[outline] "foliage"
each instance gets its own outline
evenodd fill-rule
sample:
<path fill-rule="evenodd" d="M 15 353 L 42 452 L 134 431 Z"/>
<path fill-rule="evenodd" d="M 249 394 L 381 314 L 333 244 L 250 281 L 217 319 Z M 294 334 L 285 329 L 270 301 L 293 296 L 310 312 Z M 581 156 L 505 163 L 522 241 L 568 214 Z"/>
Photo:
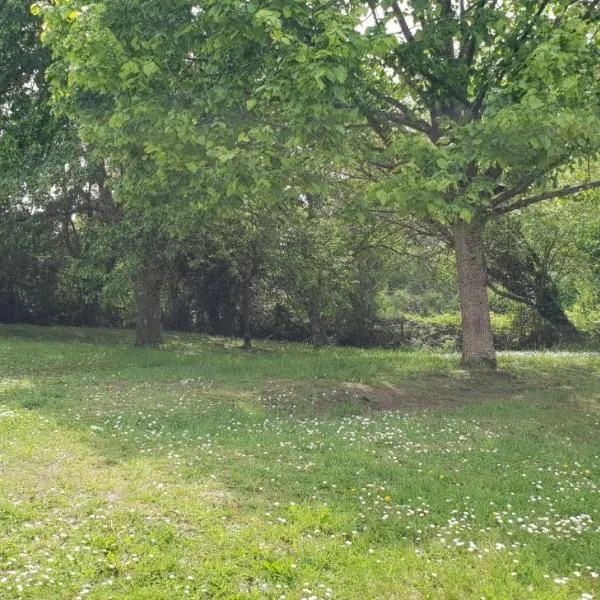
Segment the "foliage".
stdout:
<path fill-rule="evenodd" d="M 579 329 L 586 334 L 594 334 L 597 328 L 595 324 L 599 298 L 596 293 L 600 288 L 593 251 L 600 234 L 598 222 L 598 192 L 589 192 L 586 196 L 573 200 L 539 205 L 519 214 L 511 216 L 509 230 L 502 226 L 502 220 L 495 227 L 495 232 L 490 230 L 498 244 L 504 245 L 508 252 L 527 249 L 527 253 L 536 258 L 539 266 L 534 269 L 545 278 L 546 284 L 550 283 L 554 286 L 557 300 Z M 535 291 L 525 300 L 525 304 L 534 305 Z M 519 231 L 519 242 L 515 243 L 514 234 L 515 225 Z M 525 265 L 520 260 L 518 268 L 525 269 Z M 517 274 L 516 279 L 523 276 Z"/>
<path fill-rule="evenodd" d="M 580 333 L 570 321 L 561 304 L 558 280 L 568 255 L 560 244 L 556 235 L 547 228 L 544 237 L 539 236 L 534 244 L 529 242 L 518 219 L 510 215 L 486 230 L 486 239 L 489 250 L 488 255 L 487 269 L 490 285 L 497 294 L 524 304 L 537 312 L 554 331 L 553 337 L 563 341 L 575 341 L 580 338 Z"/>
<path fill-rule="evenodd" d="M 297 217 L 291 222 L 282 239 L 280 265 L 282 279 L 281 284 L 291 300 L 309 321 L 312 341 L 315 346 L 323 345 L 326 341 L 328 331 L 334 319 L 350 309 L 349 293 L 356 283 L 352 252 L 343 227 L 334 218 L 332 211 L 336 207 L 327 205 L 319 198 L 308 196 L 305 201 L 305 205 L 298 208 Z"/>
<path fill-rule="evenodd" d="M 567 205 L 528 206 L 554 192 L 569 193 L 598 179 L 594 162 L 598 102 L 593 80 L 597 57 L 593 50 L 593 7 L 517 1 L 496 7 L 425 3 L 307 3 L 295 0 L 262 3 L 208 2 L 204 5 L 144 3 L 143 11 L 134 0 L 86 4 L 75 1 L 35 5 L 55 60 L 47 72 L 52 84 L 54 116 L 46 105 L 50 93 L 43 77 L 51 56 L 38 42 L 40 22 L 22 3 L 6 0 L 2 10 L 12 17 L 0 29 L 5 68 L 2 73 L 1 143 L 4 261 L 0 268 L 5 318 L 40 322 L 132 324 L 142 276 L 159 288 L 152 296 L 167 326 L 231 335 L 247 327 L 258 335 L 365 345 L 399 339 L 387 320 L 416 312 L 414 342 L 439 345 L 437 338 L 455 339 L 444 323 L 416 324 L 419 319 L 458 310 L 458 297 L 451 281 L 456 266 L 443 244 L 453 244 L 452 221 L 459 217 L 476 223 L 514 208 L 529 207 L 488 228 L 496 233 L 488 264 L 503 256 L 500 248 L 517 248 L 509 234 L 516 227 L 530 251 L 542 257 L 553 247 L 546 271 L 562 307 L 587 331 L 594 331 L 600 283 L 594 260 L 598 238 L 596 201 L 593 190 Z M 496 311 L 517 315 L 514 305 L 491 295 Z M 412 231 L 394 219 L 408 212 L 418 216 L 408 219 Z M 529 345 L 528 335 L 512 332 L 509 338 Z M 523 326 L 536 339 L 536 319 Z M 436 238 L 421 239 L 424 228 Z"/>
<path fill-rule="evenodd" d="M 492 6 L 480 3 L 392 2 L 307 3 L 299 0 L 208 2 L 197 8 L 181 1 L 167 7 L 159 2 L 145 3 L 141 19 L 137 1 L 86 4 L 73 0 L 55 5 L 38 4 L 35 11 L 44 13 L 45 37 L 57 60 L 51 71 L 55 104 L 79 124 L 82 135 L 110 159 L 122 202 L 143 206 L 176 197 L 204 206 L 227 203 L 259 194 L 287 195 L 293 200 L 303 193 L 322 195 L 322 184 L 337 185 L 324 191 L 337 196 L 355 176 L 363 177 L 367 203 L 410 212 L 437 222 L 440 234 L 452 240 L 457 253 L 464 336 L 464 362 L 495 364 L 487 314 L 481 226 L 484 220 L 550 198 L 572 194 L 599 186 L 600 182 L 579 178 L 574 184 L 560 187 L 556 177 L 575 174 L 573 167 L 598 154 L 600 136 L 595 17 L 595 7 L 559 0 L 515 0 Z M 304 176 L 311 166 L 324 165 L 314 182 Z M 480 259 L 470 268 L 466 248 L 474 248 Z M 473 306 L 481 306 L 481 315 L 473 313 Z"/>
<path fill-rule="evenodd" d="M 43 178 L 45 160 L 52 156 L 56 140 L 63 132 L 64 122 L 53 120 L 48 104 L 49 92 L 44 80 L 46 68 L 50 62 L 50 51 L 39 44 L 37 20 L 31 15 L 28 4 L 20 0 L 2 0 L 0 9 L 4 19 L 0 28 L 0 54 L 3 60 L 0 76 L 0 193 L 3 200 L 24 187 L 23 179 L 38 181 Z M 37 177 L 31 172 L 35 169 Z"/>
<path fill-rule="evenodd" d="M 57 272 L 64 257 L 64 252 L 57 235 L 52 229 L 53 223 L 47 221 L 39 215 L 31 215 L 23 208 L 14 207 L 6 202 L 0 209 L 0 254 L 2 258 L 0 265 L 0 321 L 5 322 L 52 322 L 57 311 L 56 300 Z"/>
<path fill-rule="evenodd" d="M 200 10 L 191 10 L 186 1 L 166 8 L 157 2 L 144 6 L 144 22 L 132 22 L 136 2 L 124 1 L 116 3 L 38 5 L 45 17 L 45 37 L 59 60 L 52 71 L 57 102 L 81 124 L 83 137 L 107 146 L 117 160 L 136 156 L 153 160 L 157 168 L 144 173 L 145 187 L 181 179 L 187 169 L 199 182 L 224 176 L 218 165 L 227 165 L 228 190 L 243 191 L 249 163 L 259 178 L 265 165 L 274 176 L 280 163 L 256 165 L 256 146 L 248 143 L 257 136 L 261 155 L 270 147 L 265 160 L 272 160 L 280 149 L 269 134 L 266 146 L 260 143 L 265 126 L 300 144 L 298 130 L 308 135 L 314 127 L 335 129 L 338 113 L 363 123 L 382 139 L 370 141 L 352 163 L 374 170 L 376 197 L 382 204 L 403 204 L 447 222 L 459 215 L 470 220 L 475 210 L 502 212 L 529 203 L 515 199 L 528 189 L 551 182 L 556 172 L 597 151 L 598 109 L 592 15 L 593 9 L 561 2 L 510 2 L 493 8 L 475 3 L 468 9 L 409 1 L 405 15 L 396 2 L 373 4 L 370 27 L 355 30 L 366 6 L 361 2 L 342 5 L 323 2 L 316 6 L 292 0 L 260 8 L 254 3 L 208 3 Z M 275 106 L 285 121 L 272 122 Z M 413 19 L 415 33 L 406 29 L 406 17 Z M 375 154 L 386 167 L 378 169 L 373 163 Z M 320 129 L 319 136 L 323 144 L 328 129 Z M 311 115 L 306 114 L 306 100 L 311 99 Z"/>

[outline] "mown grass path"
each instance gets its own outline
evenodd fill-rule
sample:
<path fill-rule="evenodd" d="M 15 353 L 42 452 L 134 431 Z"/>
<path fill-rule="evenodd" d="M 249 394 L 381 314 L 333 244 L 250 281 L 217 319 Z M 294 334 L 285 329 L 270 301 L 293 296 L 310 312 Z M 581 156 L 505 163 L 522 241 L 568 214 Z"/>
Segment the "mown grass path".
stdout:
<path fill-rule="evenodd" d="M 0 598 L 72 599 L 277 598 L 297 599 L 444 598 L 600 598 L 600 356 L 596 354 L 508 354 L 501 356 L 501 375 L 473 375 L 459 371 L 456 355 L 328 348 L 317 352 L 301 346 L 263 343 L 248 355 L 237 348 L 237 342 L 187 336 L 171 336 L 164 350 L 131 349 L 127 332 L 0 326 Z"/>

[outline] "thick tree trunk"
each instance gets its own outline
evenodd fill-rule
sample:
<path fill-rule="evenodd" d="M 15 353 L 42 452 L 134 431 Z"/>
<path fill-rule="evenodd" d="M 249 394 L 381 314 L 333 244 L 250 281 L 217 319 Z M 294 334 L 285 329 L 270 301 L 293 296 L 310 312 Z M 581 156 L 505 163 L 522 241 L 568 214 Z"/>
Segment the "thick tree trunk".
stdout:
<path fill-rule="evenodd" d="M 251 282 L 245 282 L 242 287 L 241 306 L 240 305 L 243 346 L 244 350 L 251 350 L 252 346 L 251 339 Z"/>
<path fill-rule="evenodd" d="M 462 320 L 462 365 L 468 368 L 475 368 L 479 367 L 492 368 L 497 367 L 490 317 L 490 313 L 487 292 L 487 279 L 482 232 L 482 226 L 476 222 L 468 223 L 460 221 L 452 225 L 452 233 L 456 255 L 458 282 Z"/>
<path fill-rule="evenodd" d="M 135 278 L 136 318 L 136 346 L 154 346 L 159 345 L 163 342 L 160 299 L 162 283 L 162 273 L 160 268 L 150 261 L 140 269 Z"/>

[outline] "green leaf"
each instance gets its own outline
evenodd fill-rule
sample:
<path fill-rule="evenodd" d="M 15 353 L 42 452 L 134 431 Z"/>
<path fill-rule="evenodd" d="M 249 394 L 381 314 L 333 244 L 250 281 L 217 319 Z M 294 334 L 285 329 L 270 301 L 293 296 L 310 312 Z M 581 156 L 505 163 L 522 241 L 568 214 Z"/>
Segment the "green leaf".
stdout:
<path fill-rule="evenodd" d="M 224 164 L 232 160 L 237 154 L 235 150 L 230 150 L 226 148 L 221 146 L 216 146 L 212 151 L 212 153 L 217 159 L 220 163 Z"/>
<path fill-rule="evenodd" d="M 467 208 L 464 208 L 459 211 L 459 217 L 466 222 L 469 223 L 471 222 L 473 217 L 473 213 L 471 209 Z"/>
<path fill-rule="evenodd" d="M 537 110 L 543 107 L 545 104 L 541 99 L 534 94 L 530 93 L 525 97 L 525 101 L 528 107 L 533 110 Z"/>
<path fill-rule="evenodd" d="M 133 60 L 127 60 L 122 66 L 120 70 L 120 78 L 126 79 L 133 75 L 139 74 L 139 66 L 137 62 Z"/>
<path fill-rule="evenodd" d="M 338 65 L 333 68 L 333 72 L 335 76 L 335 78 L 338 82 L 343 83 L 346 81 L 347 77 L 347 71 L 345 67 L 341 65 Z"/>
<path fill-rule="evenodd" d="M 267 26 L 272 29 L 281 29 L 282 25 L 279 12 L 275 10 L 267 9 L 264 8 L 257 11 L 254 17 L 257 23 Z"/>
<path fill-rule="evenodd" d="M 155 62 L 151 61 L 147 61 L 143 63 L 142 70 L 145 75 L 149 77 L 151 76 L 159 70 L 158 66 Z"/>
<path fill-rule="evenodd" d="M 109 122 L 109 126 L 114 129 L 120 129 L 123 125 L 125 120 L 123 115 L 121 114 L 123 113 L 115 113 L 110 117 Z"/>

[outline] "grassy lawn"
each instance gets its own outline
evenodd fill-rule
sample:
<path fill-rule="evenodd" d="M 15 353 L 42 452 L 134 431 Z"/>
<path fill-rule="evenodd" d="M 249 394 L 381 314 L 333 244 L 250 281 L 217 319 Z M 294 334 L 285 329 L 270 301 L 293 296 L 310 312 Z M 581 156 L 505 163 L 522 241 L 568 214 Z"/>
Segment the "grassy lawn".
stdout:
<path fill-rule="evenodd" d="M 0 326 L 0 598 L 74 599 L 284 598 L 289 599 L 600 598 L 600 354 L 502 354 L 500 375 L 470 375 L 459 370 L 456 355 L 329 348 L 317 351 L 292 344 L 259 343 L 251 354 L 238 350 L 239 341 L 171 335 L 164 350 L 135 350 L 128 332 Z"/>

